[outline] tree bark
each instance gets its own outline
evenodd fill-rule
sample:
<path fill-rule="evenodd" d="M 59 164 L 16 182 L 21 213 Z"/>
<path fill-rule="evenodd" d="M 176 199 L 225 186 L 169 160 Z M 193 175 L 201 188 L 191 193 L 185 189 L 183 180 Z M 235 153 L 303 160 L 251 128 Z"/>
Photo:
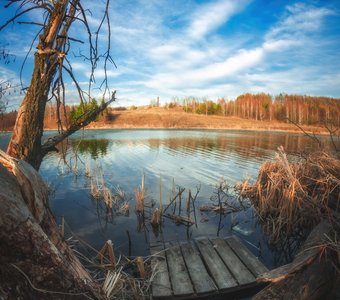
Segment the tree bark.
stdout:
<path fill-rule="evenodd" d="M 11 139 L 7 151 L 9 155 L 26 161 L 32 165 L 35 169 L 38 169 L 43 157 L 41 150 L 41 140 L 43 132 L 44 117 L 45 107 L 48 100 L 49 91 L 58 66 L 62 61 L 64 54 L 60 52 L 64 43 L 57 39 L 57 35 L 63 23 L 69 2 L 68 0 L 59 0 L 55 5 L 43 34 L 40 37 L 40 41 L 37 47 L 39 51 L 35 52 L 34 67 L 30 85 L 23 101 L 19 109 L 18 114 Z M 75 12 L 75 8 L 69 10 L 69 13 Z M 73 18 L 72 14 L 69 18 Z"/>
<path fill-rule="evenodd" d="M 100 288 L 93 280 L 63 239 L 51 213 L 47 206 L 47 189 L 38 173 L 28 164 L 22 161 L 11 158 L 0 150 L 0 211 L 0 239 L 1 243 L 0 252 L 0 299 L 85 299 L 89 297 L 97 299 L 105 299 Z"/>
<path fill-rule="evenodd" d="M 324 246 L 329 243 L 328 237 L 332 237 L 334 231 L 328 221 L 323 221 L 313 230 L 307 239 L 303 247 L 296 256 L 292 263 L 280 267 L 262 275 L 256 280 L 259 282 L 270 282 L 272 283 L 256 295 L 253 300 L 281 299 L 294 300 L 309 299 L 307 300 L 328 299 L 333 299 L 329 294 L 333 287 L 336 281 L 336 271 L 334 267 L 334 262 L 336 262 L 336 253 Z"/>

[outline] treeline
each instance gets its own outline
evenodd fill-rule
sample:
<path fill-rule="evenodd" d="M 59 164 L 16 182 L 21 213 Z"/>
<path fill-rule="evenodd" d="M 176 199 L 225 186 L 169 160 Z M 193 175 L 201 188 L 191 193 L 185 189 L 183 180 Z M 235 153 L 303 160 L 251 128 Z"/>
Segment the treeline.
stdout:
<path fill-rule="evenodd" d="M 200 101 L 194 98 L 187 98 L 180 101 L 176 100 L 171 102 L 167 107 L 172 107 L 179 104 L 183 106 L 184 111 L 193 113 L 211 115 L 235 116 L 245 118 L 259 120 L 275 120 L 283 122 L 293 122 L 298 124 L 319 125 L 329 124 L 328 125 L 340 126 L 340 99 L 335 98 L 297 95 L 293 95 L 281 94 L 274 97 L 268 94 L 263 93 L 255 94 L 251 94 L 247 93 L 239 96 L 234 100 L 226 100 L 222 98 L 217 101 L 205 100 Z"/>
<path fill-rule="evenodd" d="M 13 111 L 6 113 L 4 112 L 0 113 L 0 131 L 8 131 L 12 130 L 15 124 L 16 119 L 17 115 L 17 111 Z"/>
<path fill-rule="evenodd" d="M 252 94 L 247 93 L 239 96 L 234 100 L 227 100 L 223 98 L 216 101 L 208 100 L 199 100 L 193 97 L 182 99 L 175 99 L 164 106 L 169 109 L 176 107 L 182 108 L 185 112 L 198 114 L 228 116 L 234 116 L 248 119 L 287 122 L 293 122 L 297 124 L 318 125 L 324 125 L 340 127 L 340 99 L 335 98 L 281 94 L 274 97 L 266 93 Z M 94 98 L 90 102 L 78 105 L 61 107 L 57 108 L 55 104 L 48 104 L 45 111 L 45 126 L 48 128 L 56 128 L 57 120 L 61 120 L 64 126 L 80 119 L 86 111 L 100 106 Z M 17 112 L 13 111 L 8 113 L 0 112 L 0 131 L 12 130 L 15 123 Z M 107 108 L 97 119 L 101 121 L 113 121 L 114 111 L 120 111 L 128 109 L 122 106 L 117 108 Z M 157 102 L 153 103 L 148 107 L 159 107 L 159 98 L 157 98 Z M 129 110 L 137 109 L 137 107 L 133 106 Z"/>

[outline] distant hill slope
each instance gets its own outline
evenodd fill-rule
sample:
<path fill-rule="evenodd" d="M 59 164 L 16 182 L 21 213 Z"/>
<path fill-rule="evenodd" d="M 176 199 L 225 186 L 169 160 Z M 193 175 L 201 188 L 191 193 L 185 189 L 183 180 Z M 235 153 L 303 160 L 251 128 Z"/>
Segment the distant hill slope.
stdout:
<path fill-rule="evenodd" d="M 92 123 L 88 128 L 174 128 L 221 129 L 250 130 L 263 130 L 295 132 L 301 131 L 295 125 L 288 123 L 284 123 L 276 121 L 258 121 L 251 119 L 245 119 L 237 117 L 230 117 L 211 115 L 203 115 L 188 113 L 184 112 L 181 108 L 166 109 L 166 108 L 147 108 L 141 109 L 117 111 L 113 111 L 111 116 L 112 120 L 108 121 L 100 121 Z M 326 131 L 322 128 L 317 126 L 308 126 L 304 125 L 303 127 L 306 131 L 310 132 L 321 133 Z"/>

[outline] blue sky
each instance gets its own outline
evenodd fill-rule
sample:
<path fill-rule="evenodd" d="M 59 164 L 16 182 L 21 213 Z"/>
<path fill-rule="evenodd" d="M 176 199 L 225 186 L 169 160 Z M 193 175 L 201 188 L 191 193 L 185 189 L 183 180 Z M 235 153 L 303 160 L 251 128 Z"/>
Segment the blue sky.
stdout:
<path fill-rule="evenodd" d="M 113 0 L 111 4 L 110 11 L 112 38 L 112 56 L 118 68 L 110 66 L 108 74 L 110 88 L 117 90 L 118 101 L 115 105 L 137 105 L 148 104 L 159 96 L 162 103 L 168 102 L 175 98 L 190 97 L 216 99 L 220 97 L 232 99 L 243 93 L 249 92 L 253 93 L 264 92 L 275 95 L 282 92 L 289 93 L 340 97 L 340 1 L 335 1 L 229 0 L 208 1 L 198 0 Z M 7 78 L 17 81 L 19 77 L 19 69 L 38 27 L 14 24 L 0 32 L 0 41 L 17 56 L 15 62 L 6 65 L 0 60 L 0 79 Z M 73 63 L 73 68 L 79 81 L 85 87 L 90 69 L 85 61 L 75 58 L 71 52 L 69 58 Z M 104 1 L 85 1 L 84 6 L 90 7 L 93 13 L 89 18 L 91 26 L 98 24 Z M 33 64 L 32 55 L 26 63 L 23 73 L 23 81 L 26 86 L 29 82 Z M 73 83 L 67 81 L 67 102 L 72 103 L 78 102 Z M 70 36 L 80 39 L 85 39 L 84 27 L 75 23 Z M 38 12 L 34 12 L 24 18 L 25 21 L 42 19 Z M 0 19 L 4 21 L 11 12 L 1 7 Z M 103 71 L 99 69 L 95 74 L 98 83 L 103 77 Z M 80 45 L 73 42 L 73 52 L 78 53 Z M 100 98 L 100 91 L 94 88 L 93 95 Z M 106 43 L 105 30 L 101 36 L 101 42 Z M 13 97 L 19 101 L 22 96 L 17 95 Z"/>

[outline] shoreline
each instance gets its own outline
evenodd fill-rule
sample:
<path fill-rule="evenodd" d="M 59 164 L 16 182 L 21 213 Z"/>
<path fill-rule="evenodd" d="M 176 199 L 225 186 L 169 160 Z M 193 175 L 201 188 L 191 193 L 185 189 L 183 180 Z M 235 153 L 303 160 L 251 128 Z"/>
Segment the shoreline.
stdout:
<path fill-rule="evenodd" d="M 234 131 L 267 132 L 305 134 L 302 130 L 292 123 L 280 122 L 276 120 L 266 120 L 244 119 L 239 117 L 231 116 L 204 115 L 200 114 L 187 113 L 180 109 L 149 108 L 143 109 L 120 111 L 113 111 L 110 116 L 109 120 L 99 120 L 91 123 L 85 127 L 85 130 L 107 129 L 120 130 L 208 130 L 222 131 L 223 130 Z M 324 136 L 330 134 L 325 128 L 317 125 L 299 125 L 306 133 Z M 53 121 L 48 122 L 46 119 L 44 129 L 46 131 L 57 130 L 56 123 Z M 12 131 L 3 131 L 0 133 L 9 133 Z"/>
<path fill-rule="evenodd" d="M 306 135 L 304 132 L 297 128 L 296 130 L 292 129 L 268 128 L 258 128 L 236 127 L 177 127 L 155 127 L 143 126 L 145 127 L 137 126 L 126 126 L 122 127 L 112 126 L 93 126 L 90 125 L 84 128 L 84 130 L 186 130 L 190 131 L 191 130 L 196 131 L 194 130 L 201 131 L 223 131 L 246 132 L 259 132 L 278 133 L 282 134 L 289 133 Z M 309 129 L 303 129 L 309 134 L 313 134 L 321 136 L 326 136 L 330 133 L 326 131 L 318 131 L 318 132 L 307 130 Z M 57 128 L 44 128 L 44 131 L 57 131 Z M 0 131 L 0 134 L 11 133 L 13 131 Z M 322 130 L 322 128 L 319 129 Z"/>

